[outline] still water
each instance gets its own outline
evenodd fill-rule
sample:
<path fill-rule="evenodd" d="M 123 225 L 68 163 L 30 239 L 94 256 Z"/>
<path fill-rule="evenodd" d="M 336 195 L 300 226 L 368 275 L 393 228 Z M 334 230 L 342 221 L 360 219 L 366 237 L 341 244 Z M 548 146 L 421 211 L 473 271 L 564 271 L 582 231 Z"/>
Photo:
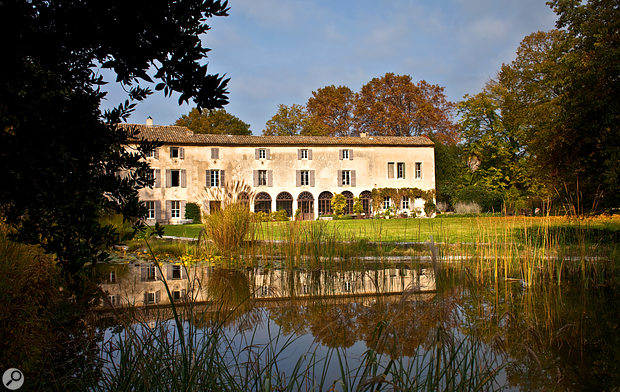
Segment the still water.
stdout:
<path fill-rule="evenodd" d="M 585 287 L 578 285 L 526 287 L 518 281 L 481 286 L 463 269 L 443 270 L 436 275 L 431 266 L 422 264 L 398 264 L 389 266 L 323 270 L 264 268 L 219 268 L 202 265 L 186 268 L 180 265 L 165 264 L 159 269 L 148 263 L 110 265 L 101 271 L 102 287 L 108 294 L 108 301 L 97 311 L 102 319 L 119 310 L 132 309 L 146 323 L 172 318 L 170 301 L 185 309 L 191 300 L 194 326 L 207 330 L 215 325 L 222 325 L 230 345 L 249 356 L 253 350 L 244 350 L 247 346 L 264 347 L 273 344 L 282 359 L 278 371 L 289 375 L 297 359 L 311 352 L 322 358 L 339 349 L 345 354 L 353 369 L 370 348 L 385 358 L 412 358 L 435 350 L 440 332 L 457 341 L 477 341 L 476 349 L 487 364 L 499 370 L 493 388 L 509 390 L 611 390 L 620 385 L 620 340 L 618 328 L 620 308 L 616 289 L 611 287 Z M 341 370 L 335 365 L 327 368 L 327 379 L 341 378 Z M 106 332 L 106 340 L 115 339 L 114 328 Z"/>

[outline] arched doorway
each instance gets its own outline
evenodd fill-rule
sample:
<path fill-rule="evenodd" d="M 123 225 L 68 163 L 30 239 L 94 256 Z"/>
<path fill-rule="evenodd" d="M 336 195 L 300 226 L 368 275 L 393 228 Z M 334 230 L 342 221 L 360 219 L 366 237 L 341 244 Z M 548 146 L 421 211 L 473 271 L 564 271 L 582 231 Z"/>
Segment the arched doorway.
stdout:
<path fill-rule="evenodd" d="M 353 214 L 353 210 L 354 194 L 349 191 L 343 191 L 342 194 L 345 198 L 346 199 L 346 203 L 345 207 L 344 214 L 347 215 Z"/>
<path fill-rule="evenodd" d="M 331 215 L 333 214 L 333 210 L 331 204 L 331 200 L 333 196 L 333 194 L 332 193 L 328 191 L 324 191 L 319 194 L 318 201 L 318 212 L 319 216 L 327 215 Z"/>
<path fill-rule="evenodd" d="M 369 216 L 371 212 L 371 202 L 372 196 L 370 191 L 363 191 L 360 195 L 360 200 L 362 204 L 366 216 Z"/>
<path fill-rule="evenodd" d="M 293 198 L 291 194 L 287 192 L 282 192 L 277 195 L 276 200 L 276 211 L 285 210 L 288 217 L 293 217 Z"/>
<path fill-rule="evenodd" d="M 309 192 L 305 191 L 300 193 L 297 200 L 298 204 L 298 208 L 301 212 L 299 218 L 302 220 L 314 220 L 314 200 L 313 195 Z"/>
<path fill-rule="evenodd" d="M 268 193 L 264 192 L 259 192 L 256 196 L 254 204 L 254 212 L 264 212 L 268 214 L 271 212 L 271 201 L 272 201 L 271 197 Z"/>

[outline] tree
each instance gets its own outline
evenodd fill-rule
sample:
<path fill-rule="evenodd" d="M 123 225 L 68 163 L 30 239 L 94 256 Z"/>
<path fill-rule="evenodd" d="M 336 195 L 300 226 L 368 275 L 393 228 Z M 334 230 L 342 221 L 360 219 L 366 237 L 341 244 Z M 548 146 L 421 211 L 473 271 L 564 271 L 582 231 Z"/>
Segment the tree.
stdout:
<path fill-rule="evenodd" d="M 0 189 L 0 216 L 11 227 L 13 238 L 26 243 L 39 244 L 49 253 L 54 254 L 72 288 L 78 291 L 81 279 L 76 279 L 85 263 L 106 259 L 106 247 L 118 239 L 111 227 L 101 225 L 98 220 L 103 212 L 116 212 L 133 221 L 145 216 L 145 208 L 137 198 L 137 189 L 150 185 L 148 164 L 142 159 L 155 144 L 143 142 L 133 151 L 126 148 L 129 141 L 141 139 L 137 132 L 114 125 L 128 118 L 136 103 L 152 93 L 144 84 L 156 80 L 155 90 L 162 90 L 166 96 L 179 92 L 179 103 L 193 99 L 199 108 L 211 109 L 227 104 L 227 79 L 207 73 L 207 66 L 200 62 L 210 49 L 203 47 L 200 35 L 208 31 L 207 18 L 227 15 L 227 3 L 218 0 L 165 2 L 137 1 L 26 1 L 10 0 L 0 4 L 0 24 L 4 38 L 3 71 L 0 75 L 0 167 L 4 181 Z M 98 88 L 106 82 L 96 73 L 97 66 L 111 70 L 128 92 L 128 100 L 113 110 L 102 113 L 99 108 L 105 94 Z"/>
<path fill-rule="evenodd" d="M 363 87 L 357 96 L 355 112 L 355 123 L 358 131 L 373 135 L 396 136 L 406 136 L 435 135 L 439 140 L 454 143 L 458 140 L 457 130 L 452 121 L 454 105 L 446 99 L 442 87 L 421 81 L 417 84 L 413 83 L 411 76 L 387 73 L 382 77 L 373 79 Z"/>
<path fill-rule="evenodd" d="M 557 133 L 546 150 L 557 169 L 557 181 L 568 185 L 570 189 L 580 192 L 590 207 L 597 199 L 607 208 L 618 207 L 620 203 L 620 141 L 620 47 L 618 43 L 618 32 L 620 28 L 620 17 L 617 0 L 591 0 L 583 2 L 560 0 L 553 0 L 548 2 L 558 15 L 556 26 L 566 32 L 569 50 L 564 51 L 556 78 L 562 83 L 563 89 L 559 102 Z"/>
<path fill-rule="evenodd" d="M 335 214 L 340 217 L 344 214 L 344 212 L 346 205 L 346 199 L 344 195 L 342 194 L 334 194 L 331 200 L 331 205 Z"/>
<path fill-rule="evenodd" d="M 312 96 L 308 100 L 306 106 L 307 113 L 319 123 L 322 125 L 322 133 L 327 136 L 350 136 L 354 134 L 353 119 L 353 114 L 355 102 L 355 94 L 347 86 L 338 86 L 330 85 L 312 92 Z"/>
<path fill-rule="evenodd" d="M 176 120 L 175 125 L 187 127 L 195 133 L 206 134 L 219 134 L 242 135 L 251 135 L 250 125 L 244 122 L 237 117 L 229 113 L 224 109 L 220 109 L 201 111 L 194 107 L 188 114 L 182 116 Z"/>
<path fill-rule="evenodd" d="M 266 127 L 263 131 L 263 136 L 274 136 L 323 135 L 322 126 L 309 116 L 303 105 L 295 104 L 288 106 L 279 104 L 277 113 L 266 123 Z"/>

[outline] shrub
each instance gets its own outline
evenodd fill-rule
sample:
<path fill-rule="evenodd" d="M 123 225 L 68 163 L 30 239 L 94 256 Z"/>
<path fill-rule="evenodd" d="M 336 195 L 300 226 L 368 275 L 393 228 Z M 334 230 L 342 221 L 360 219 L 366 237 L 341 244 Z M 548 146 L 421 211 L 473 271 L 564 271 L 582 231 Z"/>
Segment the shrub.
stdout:
<path fill-rule="evenodd" d="M 489 212 L 493 211 L 498 212 L 502 210 L 503 200 L 502 194 L 498 191 L 488 190 L 481 186 L 469 186 L 460 190 L 457 197 L 458 202 L 473 202 L 481 207 L 482 211 Z"/>
<path fill-rule="evenodd" d="M 201 220 L 201 214 L 200 207 L 195 203 L 188 203 L 186 204 L 185 213 L 185 219 L 192 219 L 194 224 L 195 223 L 202 223 Z"/>
<path fill-rule="evenodd" d="M 336 194 L 332 197 L 331 202 L 331 203 L 334 213 L 338 216 L 342 216 L 344 212 L 344 210 L 346 206 L 346 197 L 341 194 Z"/>
<path fill-rule="evenodd" d="M 436 207 L 439 212 L 441 213 L 445 213 L 448 209 L 448 203 L 444 202 L 438 202 Z"/>
<path fill-rule="evenodd" d="M 260 211 L 259 212 L 251 213 L 252 220 L 255 222 L 269 222 L 270 220 L 270 215 L 264 212 Z"/>
<path fill-rule="evenodd" d="M 289 218 L 285 210 L 280 210 L 272 212 L 271 213 L 269 217 L 271 221 L 289 221 Z"/>
<path fill-rule="evenodd" d="M 479 214 L 482 212 L 482 208 L 477 203 L 473 202 L 458 202 L 454 205 L 454 209 L 457 214 Z"/>
<path fill-rule="evenodd" d="M 430 217 L 436 211 L 436 207 L 435 203 L 431 200 L 427 200 L 424 205 L 424 209 L 426 216 Z"/>
<path fill-rule="evenodd" d="M 353 212 L 358 215 L 364 213 L 364 209 L 359 197 L 355 197 L 354 199 L 353 208 Z"/>

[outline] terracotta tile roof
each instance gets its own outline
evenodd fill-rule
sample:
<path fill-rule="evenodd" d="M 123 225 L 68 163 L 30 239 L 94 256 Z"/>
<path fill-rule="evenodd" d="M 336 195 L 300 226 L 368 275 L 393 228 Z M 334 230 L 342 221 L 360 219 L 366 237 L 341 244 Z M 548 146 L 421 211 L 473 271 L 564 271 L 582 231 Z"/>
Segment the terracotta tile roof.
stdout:
<path fill-rule="evenodd" d="M 203 134 L 195 134 L 186 127 L 178 126 L 170 126 L 134 124 L 118 124 L 123 127 L 138 130 L 137 139 L 144 138 L 150 140 L 158 140 L 166 144 L 223 146 L 227 145 L 248 146 L 265 146 L 286 145 L 305 146 L 328 145 L 338 146 L 365 145 L 419 146 L 433 146 L 434 144 L 427 136 L 404 137 L 384 136 L 350 137 L 304 136 L 270 136 Z"/>

